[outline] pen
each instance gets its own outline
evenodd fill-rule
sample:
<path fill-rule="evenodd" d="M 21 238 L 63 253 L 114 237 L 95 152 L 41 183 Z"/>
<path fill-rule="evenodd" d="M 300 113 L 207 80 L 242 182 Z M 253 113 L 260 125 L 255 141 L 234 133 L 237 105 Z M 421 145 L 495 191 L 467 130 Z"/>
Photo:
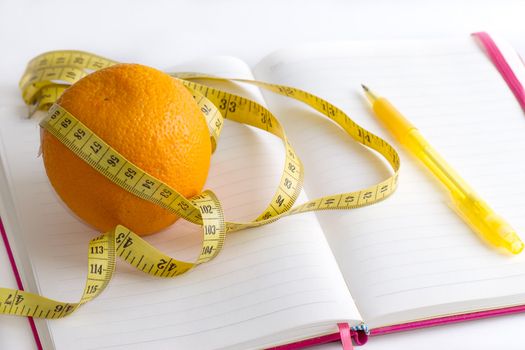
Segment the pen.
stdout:
<path fill-rule="evenodd" d="M 362 86 L 376 116 L 398 141 L 404 146 L 434 174 L 448 190 L 452 199 L 453 207 L 460 217 L 482 238 L 490 245 L 505 249 L 514 254 L 518 254 L 524 249 L 524 244 L 514 230 L 503 218 L 496 214 L 432 147 L 423 137 L 417 128 L 401 115 L 390 102 L 384 98 L 378 97 L 366 86 Z"/>

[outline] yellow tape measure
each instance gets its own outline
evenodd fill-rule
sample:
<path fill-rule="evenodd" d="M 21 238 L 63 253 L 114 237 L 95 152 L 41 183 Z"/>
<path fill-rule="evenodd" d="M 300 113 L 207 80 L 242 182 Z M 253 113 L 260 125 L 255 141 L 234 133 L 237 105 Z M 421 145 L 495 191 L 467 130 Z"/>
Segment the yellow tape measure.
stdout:
<path fill-rule="evenodd" d="M 243 79 L 228 79 L 193 73 L 170 73 L 175 79 L 179 79 L 193 95 L 208 123 L 213 150 L 215 150 L 225 118 L 261 129 L 282 139 L 285 150 L 285 164 L 278 188 L 266 209 L 252 222 L 226 222 L 220 202 L 211 191 L 206 191 L 192 198 L 185 198 L 173 188 L 147 173 L 131 162 L 94 133 L 73 115 L 55 102 L 67 87 L 93 71 L 113 65 L 117 62 L 89 53 L 78 51 L 55 51 L 40 55 L 29 62 L 26 70 L 20 81 L 23 99 L 30 107 L 30 115 L 39 110 L 49 110 L 46 118 L 39 125 L 52 134 L 74 153 L 111 181 L 140 198 L 154 203 L 189 221 L 202 226 L 203 237 L 200 255 L 194 262 L 180 261 L 165 255 L 128 229 L 120 225 L 110 231 L 91 240 L 88 249 L 88 276 L 80 302 L 68 303 L 53 300 L 34 294 L 19 290 L 0 288 L 0 313 L 51 319 L 67 316 L 83 304 L 97 297 L 108 285 L 114 272 L 116 255 L 141 271 L 153 276 L 169 278 L 179 275 L 202 263 L 212 259 L 220 252 L 228 232 L 265 225 L 285 216 L 315 210 L 350 209 L 372 204 L 384 199 L 394 192 L 399 168 L 399 158 L 395 149 L 382 139 L 356 124 L 342 111 L 325 100 L 296 88 Z M 267 109 L 258 103 L 232 93 L 194 82 L 195 79 L 204 80 L 219 80 L 250 84 L 303 102 L 334 121 L 356 141 L 380 153 L 393 168 L 393 175 L 381 182 L 362 190 L 323 197 L 293 207 L 303 185 L 303 167 L 277 118 Z"/>

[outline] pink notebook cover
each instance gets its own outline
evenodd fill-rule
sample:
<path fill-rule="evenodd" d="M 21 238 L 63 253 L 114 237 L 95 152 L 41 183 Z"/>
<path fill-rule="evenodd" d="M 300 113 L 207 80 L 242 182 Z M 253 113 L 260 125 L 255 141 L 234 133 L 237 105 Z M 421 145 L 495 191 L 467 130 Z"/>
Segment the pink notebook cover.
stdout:
<path fill-rule="evenodd" d="M 343 350 L 349 350 L 353 348 L 353 344 L 358 345 L 364 345 L 367 341 L 369 336 L 374 336 L 455 323 L 479 319 L 525 312 L 525 304 L 516 306 L 449 316 L 438 317 L 430 319 L 399 324 L 372 329 L 368 332 L 361 328 L 357 327 L 351 328 L 346 324 L 338 324 L 339 332 L 300 341 L 275 347 L 267 350 L 293 350 L 306 348 L 312 346 L 331 342 L 340 341 Z M 478 32 L 471 35 L 479 41 L 479 42 L 485 50 L 487 55 L 492 61 L 515 96 L 525 113 L 525 89 L 493 40 L 487 32 Z M 19 289 L 23 290 L 22 282 L 7 235 L 7 234 L 0 218 L 0 231 L 15 278 Z M 34 321 L 31 317 L 27 317 L 38 349 L 43 349 Z"/>

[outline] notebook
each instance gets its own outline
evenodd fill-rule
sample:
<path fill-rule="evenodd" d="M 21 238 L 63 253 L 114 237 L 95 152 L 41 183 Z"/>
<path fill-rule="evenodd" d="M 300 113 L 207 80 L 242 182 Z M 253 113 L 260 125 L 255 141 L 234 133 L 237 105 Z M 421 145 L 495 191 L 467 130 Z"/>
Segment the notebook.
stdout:
<path fill-rule="evenodd" d="M 103 295 L 62 320 L 34 320 L 44 349 L 228 349 L 295 348 L 338 335 L 337 323 L 353 327 L 354 341 L 363 342 L 366 328 L 374 335 L 424 325 L 494 313 L 519 309 L 525 299 L 525 255 L 513 256 L 500 255 L 482 243 L 447 205 L 448 197 L 428 172 L 398 146 L 401 159 L 399 188 L 391 198 L 372 206 L 348 211 L 314 212 L 287 217 L 273 224 L 228 235 L 222 254 L 212 261 L 172 280 L 154 279 L 119 262 L 116 275 Z M 357 123 L 397 145 L 372 115 L 359 85 L 363 82 L 392 101 L 498 213 L 505 217 L 525 239 L 525 187 L 521 186 L 525 173 L 525 162 L 520 161 L 525 151 L 525 116 L 510 89 L 482 49 L 471 37 L 430 41 L 360 42 L 317 43 L 270 53 L 253 68 L 235 57 L 214 57 L 163 68 L 167 71 L 196 71 L 222 76 L 260 80 L 298 87 L 325 98 L 347 112 Z M 39 147 L 38 120 L 25 118 L 27 111 L 13 81 L 0 107 L 2 122 L 0 130 L 0 215 L 25 289 L 59 300 L 76 301 L 83 289 L 86 272 L 86 250 L 89 240 L 99 234 L 76 218 L 60 201 L 47 180 L 41 158 L 37 156 Z M 371 151 L 352 141 L 334 124 L 302 104 L 250 87 L 226 87 L 268 106 L 282 122 L 305 167 L 304 189 L 297 203 L 329 194 L 356 190 L 379 182 L 390 174 L 388 166 Z M 227 220 L 250 220 L 257 216 L 271 199 L 279 180 L 284 157 L 280 140 L 263 132 L 227 120 L 205 185 L 221 198 Z M 196 256 L 200 245 L 198 228 L 180 220 L 175 225 L 146 239 L 168 254 L 185 260 Z M 508 44 L 498 45 L 518 78 L 525 82 L 525 68 Z M 132 61 L 134 57 L 110 57 L 122 61 Z"/>

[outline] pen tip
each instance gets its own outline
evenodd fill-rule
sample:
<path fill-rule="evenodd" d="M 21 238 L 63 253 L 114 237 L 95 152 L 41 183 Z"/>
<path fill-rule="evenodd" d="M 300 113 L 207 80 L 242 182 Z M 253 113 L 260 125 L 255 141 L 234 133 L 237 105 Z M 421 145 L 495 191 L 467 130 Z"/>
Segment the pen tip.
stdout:
<path fill-rule="evenodd" d="M 361 85 L 362 87 L 366 96 L 370 102 L 370 103 L 374 104 L 374 103 L 377 98 L 377 97 L 366 85 L 362 84 Z"/>

